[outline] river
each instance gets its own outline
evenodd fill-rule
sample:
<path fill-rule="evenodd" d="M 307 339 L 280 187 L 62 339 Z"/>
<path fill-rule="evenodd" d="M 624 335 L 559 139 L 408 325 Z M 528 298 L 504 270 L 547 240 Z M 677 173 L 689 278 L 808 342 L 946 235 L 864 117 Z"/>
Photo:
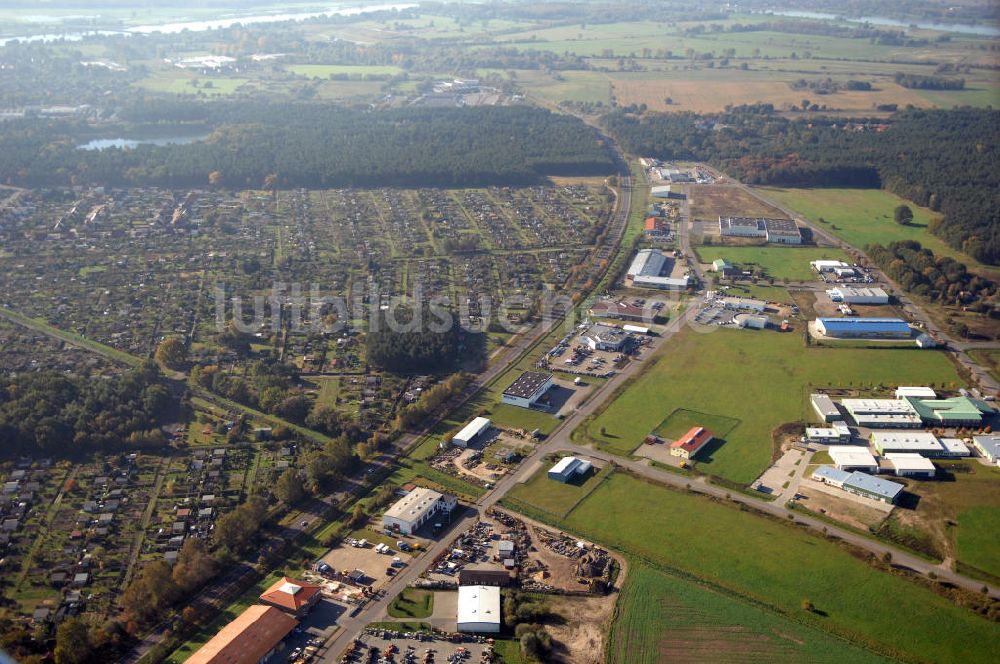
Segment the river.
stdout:
<path fill-rule="evenodd" d="M 920 29 L 932 30 L 990 37 L 1000 37 L 1000 28 L 994 25 L 979 25 L 956 23 L 945 23 L 922 21 L 909 21 L 879 17 L 859 17 L 855 18 L 820 12 L 783 10 L 764 12 L 768 14 L 788 17 L 827 20 L 840 20 L 852 23 L 867 23 L 872 25 L 890 27 L 909 28 L 914 26 Z"/>
<path fill-rule="evenodd" d="M 98 30 L 13 36 L 0 40 L 0 46 L 13 42 L 48 42 L 60 40 L 79 41 L 86 37 L 147 34 L 174 34 L 184 31 L 203 31 L 229 27 L 239 24 L 243 25 L 292 21 L 301 21 L 316 18 L 339 16 L 352 16 L 372 12 L 409 9 L 419 6 L 416 2 L 415 3 L 387 4 L 346 7 L 332 7 L 325 10 L 244 15 L 208 20 L 175 22 L 158 24 L 141 25 L 121 30 Z"/>
<path fill-rule="evenodd" d="M 77 149 L 98 151 L 111 148 L 128 149 L 134 148 L 140 145 L 155 145 L 160 146 L 189 144 L 206 139 L 210 135 L 207 133 L 194 135 L 148 138 L 125 138 L 121 137 L 115 138 L 94 139 L 86 143 L 77 146 Z"/>

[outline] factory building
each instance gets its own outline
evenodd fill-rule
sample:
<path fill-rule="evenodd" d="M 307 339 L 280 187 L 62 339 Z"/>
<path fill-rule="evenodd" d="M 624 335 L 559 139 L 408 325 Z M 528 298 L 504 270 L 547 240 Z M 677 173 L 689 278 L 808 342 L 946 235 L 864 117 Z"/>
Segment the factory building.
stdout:
<path fill-rule="evenodd" d="M 883 399 L 842 399 L 841 405 L 857 426 L 872 428 L 921 428 L 922 420 L 914 408 L 905 400 Z"/>
<path fill-rule="evenodd" d="M 894 504 L 904 487 L 900 484 L 879 478 L 860 472 L 848 472 L 824 465 L 816 469 L 811 476 L 813 480 L 831 485 L 850 493 L 889 504 Z"/>
<path fill-rule="evenodd" d="M 931 387 L 915 386 L 899 386 L 895 392 L 896 399 L 901 399 L 905 397 L 914 397 L 924 399 L 937 399 L 937 394 Z"/>
<path fill-rule="evenodd" d="M 550 469 L 547 474 L 549 479 L 565 483 L 569 482 L 575 478 L 587 475 L 592 470 L 592 465 L 589 461 L 573 456 L 569 456 L 563 458 Z"/>
<path fill-rule="evenodd" d="M 673 261 L 660 251 L 655 249 L 644 249 L 639 251 L 633 260 L 626 274 L 625 283 L 627 287 L 662 289 L 686 289 L 690 282 L 690 276 L 686 274 L 680 277 L 671 277 L 670 273 L 673 268 Z"/>
<path fill-rule="evenodd" d="M 907 396 L 901 399 L 908 403 L 917 413 L 925 424 L 933 426 L 946 427 L 976 427 L 981 426 L 984 413 L 994 412 L 992 408 L 983 402 L 963 396 L 941 399 L 925 399 Z"/>
<path fill-rule="evenodd" d="M 907 432 L 872 432 L 870 439 L 872 446 L 880 455 L 884 456 L 890 453 L 912 453 L 932 457 L 943 456 L 944 450 L 939 440 L 933 433 L 921 432 L 905 431 Z"/>
<path fill-rule="evenodd" d="M 852 438 L 852 434 L 850 429 L 844 421 L 836 421 L 831 423 L 831 427 L 806 427 L 806 439 L 810 442 L 822 444 L 845 444 L 850 442 Z"/>
<path fill-rule="evenodd" d="M 889 453 L 885 455 L 885 459 L 891 463 L 895 475 L 902 477 L 931 478 L 935 476 L 936 469 L 933 463 L 928 459 L 920 454 L 910 453 Z"/>
<path fill-rule="evenodd" d="M 977 435 L 973 437 L 973 445 L 980 453 L 985 458 L 996 465 L 1000 465 L 1000 436 L 994 435 Z"/>
<path fill-rule="evenodd" d="M 828 395 L 819 393 L 815 393 L 810 396 L 811 404 L 818 417 L 825 422 L 831 423 L 838 420 L 842 420 L 842 416 L 836 405 Z"/>
<path fill-rule="evenodd" d="M 818 318 L 815 323 L 817 332 L 824 336 L 833 338 L 852 339 L 907 339 L 911 337 L 912 331 L 908 324 L 903 319 L 883 318 Z"/>
<path fill-rule="evenodd" d="M 554 378 L 552 374 L 532 371 L 525 371 L 502 393 L 502 402 L 508 404 L 526 408 L 532 407 L 538 400 L 552 386 Z"/>
<path fill-rule="evenodd" d="M 884 289 L 878 288 L 854 288 L 841 286 L 826 291 L 832 302 L 856 305 L 884 305 L 889 303 L 889 295 Z"/>
<path fill-rule="evenodd" d="M 476 417 L 452 438 L 452 444 L 457 447 L 466 448 L 475 441 L 490 428 L 492 422 L 488 419 L 483 417 Z"/>
<path fill-rule="evenodd" d="M 614 352 L 621 352 L 629 338 L 628 334 L 621 328 L 598 323 L 591 326 L 581 337 L 581 338 L 591 350 Z"/>
<path fill-rule="evenodd" d="M 389 533 L 400 533 L 406 535 L 411 535 L 430 520 L 440 514 L 449 514 L 457 505 L 457 498 L 423 487 L 416 487 L 388 509 L 383 516 L 383 529 Z"/>
<path fill-rule="evenodd" d="M 851 266 L 844 262 L 837 260 L 817 260 L 810 263 L 813 269 L 820 274 L 830 272 L 834 272 L 838 269 L 850 268 Z"/>
<path fill-rule="evenodd" d="M 878 464 L 875 458 L 866 448 L 854 446 L 839 446 L 829 448 L 828 453 L 837 469 L 847 471 L 862 471 L 875 474 L 878 470 Z"/>
<path fill-rule="evenodd" d="M 734 237 L 763 238 L 770 243 L 798 245 L 802 243 L 801 231 L 792 219 L 737 217 L 725 217 L 719 216 L 719 229 L 721 237 Z"/>
<path fill-rule="evenodd" d="M 458 590 L 457 621 L 457 631 L 465 633 L 499 633 L 501 624 L 500 607 L 500 588 L 496 586 L 491 586 L 471 585 L 473 586 L 460 586 Z"/>

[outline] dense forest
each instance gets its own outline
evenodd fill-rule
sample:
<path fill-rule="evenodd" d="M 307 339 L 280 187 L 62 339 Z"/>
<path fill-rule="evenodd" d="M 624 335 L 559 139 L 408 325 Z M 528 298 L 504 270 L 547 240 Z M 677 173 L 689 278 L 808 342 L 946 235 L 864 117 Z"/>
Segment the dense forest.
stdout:
<path fill-rule="evenodd" d="M 606 126 L 628 151 L 668 159 L 689 159 L 709 162 L 747 183 L 793 186 L 883 187 L 903 197 L 943 213 L 930 230 L 950 244 L 985 262 L 1000 263 L 1000 209 L 996 196 L 1000 183 L 1000 111 L 972 109 L 944 111 L 907 110 L 886 121 L 850 122 L 827 118 L 797 119 L 776 114 L 768 105 L 756 105 L 706 117 L 687 113 L 638 116 L 621 109 L 605 117 Z"/>
<path fill-rule="evenodd" d="M 42 372 L 14 377 L 8 376 L 0 377 L 0 456 L 23 454 L 60 456 L 76 456 L 99 451 L 104 452 L 146 446 L 161 446 L 166 441 L 158 426 L 162 417 L 168 413 L 173 401 L 168 391 L 161 383 L 159 369 L 151 360 L 125 374 L 105 380 L 95 380 L 69 376 L 55 372 Z"/>
<path fill-rule="evenodd" d="M 433 328 L 443 320 L 427 308 L 417 314 L 399 314 L 400 325 L 389 325 L 384 315 L 372 326 L 366 338 L 367 360 L 372 364 L 397 373 L 439 373 L 456 369 L 463 359 L 472 360 L 482 359 L 483 345 L 482 335 L 467 333 L 458 324 L 450 324 L 445 331 L 437 331 Z M 417 316 L 416 322 L 409 324 L 413 320 L 413 316 Z"/>
<path fill-rule="evenodd" d="M 868 256 L 889 276 L 906 290 L 944 304 L 967 308 L 980 313 L 985 313 L 995 318 L 1000 317 L 1000 304 L 997 300 L 997 285 L 990 280 L 969 272 L 965 265 L 949 257 L 936 257 L 933 252 L 914 241 L 898 241 L 885 246 L 879 244 L 869 245 L 866 249 Z"/>
<path fill-rule="evenodd" d="M 10 183 L 32 185 L 89 184 L 191 186 L 214 184 L 236 187 L 260 187 L 270 175 L 278 187 L 409 186 L 466 186 L 538 183 L 545 175 L 587 175 L 611 173 L 611 156 L 596 131 L 575 118 L 525 106 L 442 109 L 422 108 L 367 112 L 316 104 L 240 103 L 215 103 L 199 110 L 182 102 L 145 115 L 146 122 L 169 120 L 170 115 L 204 119 L 217 128 L 207 141 L 184 145 L 159 146 L 145 145 L 129 150 L 86 151 L 75 149 L 82 128 L 65 121 L 26 120 L 7 123 L 0 139 L 0 170 Z"/>

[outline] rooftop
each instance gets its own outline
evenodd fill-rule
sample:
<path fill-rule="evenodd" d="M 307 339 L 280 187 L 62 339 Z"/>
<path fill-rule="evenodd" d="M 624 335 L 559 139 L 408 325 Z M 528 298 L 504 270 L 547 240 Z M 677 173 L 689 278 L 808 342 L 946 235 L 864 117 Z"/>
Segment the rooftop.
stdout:
<path fill-rule="evenodd" d="M 186 660 L 187 664 L 256 664 L 293 630 L 299 622 L 275 607 L 260 605 L 252 605 L 224 627 L 211 639 Z"/>
<path fill-rule="evenodd" d="M 488 418 L 480 417 L 476 417 L 469 423 L 457 434 L 454 437 L 460 440 L 468 441 L 478 435 L 484 430 L 490 426 L 491 422 Z"/>
<path fill-rule="evenodd" d="M 879 478 L 860 472 L 853 472 L 848 479 L 844 482 L 844 486 L 857 489 L 894 501 L 896 497 L 902 490 L 903 486 L 897 483 Z"/>
<path fill-rule="evenodd" d="M 458 625 L 466 623 L 487 623 L 500 624 L 500 588 L 496 586 L 475 586 L 460 586 L 458 593 L 457 620 Z"/>
<path fill-rule="evenodd" d="M 896 318 L 854 318 L 844 317 L 842 318 L 819 318 L 818 322 L 822 323 L 825 329 L 835 331 L 848 331 L 861 330 L 910 334 L 910 328 L 906 321 Z"/>
<path fill-rule="evenodd" d="M 390 507 L 385 513 L 386 517 L 409 521 L 413 521 L 419 515 L 424 513 L 433 508 L 436 503 L 444 497 L 441 493 L 425 487 L 417 487 Z"/>
<path fill-rule="evenodd" d="M 523 398 L 530 398 L 544 385 L 552 378 L 552 374 L 532 371 L 526 371 L 519 377 L 504 391 L 504 395 Z"/>
<path fill-rule="evenodd" d="M 311 599 L 322 590 L 320 586 L 288 577 L 284 577 L 276 582 L 259 597 L 261 601 L 280 606 L 296 613 L 302 608 L 308 605 Z"/>
<path fill-rule="evenodd" d="M 877 467 L 877 463 L 874 457 L 866 448 L 851 446 L 831 446 L 828 453 L 836 466 L 841 466 L 854 467 L 858 466 L 871 467 Z"/>
<path fill-rule="evenodd" d="M 813 479 L 839 483 L 841 484 L 851 477 L 851 472 L 840 470 L 832 466 L 826 465 L 821 465 L 812 474 Z"/>
<path fill-rule="evenodd" d="M 672 448 L 681 448 L 685 450 L 690 454 L 694 453 L 713 438 L 713 434 L 709 430 L 702 427 L 692 427 L 685 435 L 675 441 L 671 445 Z"/>
<path fill-rule="evenodd" d="M 935 468 L 934 464 L 928 459 L 917 453 L 888 453 L 884 457 L 892 463 L 895 469 L 899 471 L 934 472 Z"/>

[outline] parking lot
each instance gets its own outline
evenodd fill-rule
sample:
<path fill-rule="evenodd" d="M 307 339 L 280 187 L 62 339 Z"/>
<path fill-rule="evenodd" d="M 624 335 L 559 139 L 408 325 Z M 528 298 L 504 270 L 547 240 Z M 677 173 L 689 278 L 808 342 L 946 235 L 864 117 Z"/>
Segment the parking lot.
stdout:
<path fill-rule="evenodd" d="M 312 609 L 306 617 L 302 619 L 299 626 L 285 639 L 284 646 L 285 650 L 288 654 L 288 660 L 292 661 L 302 654 L 321 654 L 324 642 L 333 635 L 337 628 L 337 620 L 348 610 L 345 605 L 335 602 L 327 598 L 322 598 Z"/>
<path fill-rule="evenodd" d="M 391 661 L 406 664 L 424 663 L 429 664 L 457 664 L 461 662 L 477 663 L 490 661 L 493 640 L 485 637 L 458 634 L 446 636 L 368 628 L 356 642 L 356 647 L 346 660 L 352 662 L 374 663 Z"/>
<path fill-rule="evenodd" d="M 376 590 L 386 583 L 391 576 L 386 572 L 395 557 L 399 557 L 405 567 L 413 559 L 411 554 L 394 550 L 387 553 L 378 553 L 371 542 L 366 547 L 354 547 L 345 543 L 331 550 L 321 558 L 320 562 L 328 565 L 336 572 L 348 574 L 356 569 L 364 572 L 365 577 L 354 584 Z M 339 580 L 343 580 L 343 574 L 335 577 Z"/>

